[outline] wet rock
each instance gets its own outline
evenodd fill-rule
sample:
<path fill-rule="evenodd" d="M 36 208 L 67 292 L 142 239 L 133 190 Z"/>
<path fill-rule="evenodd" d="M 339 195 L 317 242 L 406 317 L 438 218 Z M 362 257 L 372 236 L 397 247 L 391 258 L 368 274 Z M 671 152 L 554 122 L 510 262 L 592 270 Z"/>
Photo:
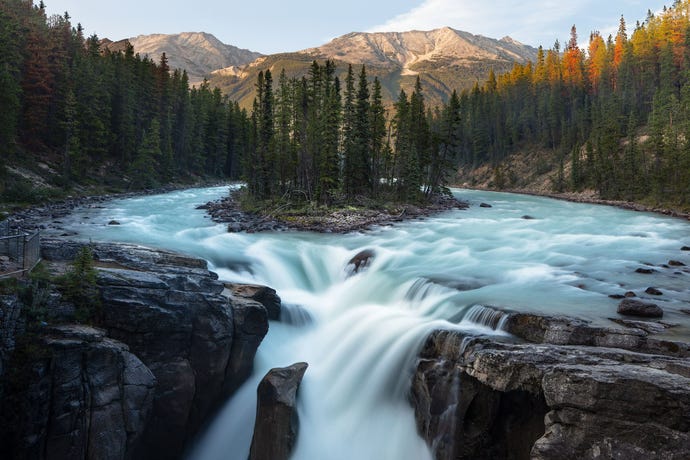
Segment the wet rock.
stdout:
<path fill-rule="evenodd" d="M 347 264 L 347 268 L 350 274 L 355 274 L 364 269 L 370 264 L 371 260 L 375 255 L 374 250 L 366 249 L 361 251 L 354 256 L 349 260 Z"/>
<path fill-rule="evenodd" d="M 504 329 L 514 335 L 528 341 L 536 343 L 545 343 L 563 345 L 581 345 L 607 347 L 615 347 L 629 349 L 638 349 L 644 346 L 646 335 L 642 330 L 625 330 L 593 326 L 586 321 L 564 316 L 554 316 L 515 312 L 509 315 L 504 324 Z"/>
<path fill-rule="evenodd" d="M 626 298 L 636 297 L 635 293 L 631 291 L 628 291 L 623 294 L 611 294 L 607 296 L 610 298 L 620 300 Z"/>
<path fill-rule="evenodd" d="M 612 321 L 623 326 L 635 329 L 639 329 L 644 331 L 650 334 L 656 334 L 664 332 L 669 328 L 674 326 L 671 324 L 653 321 L 642 321 L 630 320 L 618 318 L 608 318 Z"/>
<path fill-rule="evenodd" d="M 0 402 L 3 433 L 4 442 L 0 449 L 2 458 L 88 458 L 119 459 L 132 458 L 137 451 L 152 410 L 156 381 L 151 371 L 120 342 L 107 338 L 103 330 L 80 325 L 65 325 L 44 330 L 30 343 L 25 343 L 13 358 L 13 365 L 16 371 L 10 379 L 10 390 Z"/>
<path fill-rule="evenodd" d="M 623 315 L 637 316 L 655 318 L 659 318 L 663 316 L 663 310 L 658 305 L 637 300 L 631 299 L 626 299 L 621 301 L 616 312 Z"/>
<path fill-rule="evenodd" d="M 686 264 L 680 261 L 674 260 L 669 260 L 668 265 L 671 266 L 686 266 Z"/>
<path fill-rule="evenodd" d="M 525 220 L 533 220 L 536 218 L 530 215 L 523 215 L 521 218 Z"/>
<path fill-rule="evenodd" d="M 115 220 L 110 220 L 108 223 L 108 225 L 121 225 L 119 221 Z"/>
<path fill-rule="evenodd" d="M 259 384 L 257 391 L 257 413 L 250 453 L 249 460 L 288 460 L 297 439 L 299 427 L 296 407 L 297 393 L 308 364 L 301 362 L 285 368 L 275 368 L 270 370 Z"/>
<path fill-rule="evenodd" d="M 273 320 L 279 320 L 281 315 L 281 300 L 274 289 L 266 286 L 231 283 L 225 283 L 225 287 L 230 290 L 233 296 L 257 301 L 265 307 L 268 315 L 268 319 Z"/>
<path fill-rule="evenodd" d="M 492 208 L 492 205 L 491 205 L 487 203 L 482 202 L 479 206 L 483 208 Z"/>
<path fill-rule="evenodd" d="M 642 274 L 652 274 L 656 272 L 656 270 L 649 268 L 638 268 L 634 271 L 637 273 Z"/>
<path fill-rule="evenodd" d="M 663 295 L 663 292 L 658 289 L 654 287 L 648 287 L 645 291 L 647 294 L 654 295 L 658 296 Z"/>
<path fill-rule="evenodd" d="M 681 246 L 681 251 L 690 251 L 690 246 L 683 246 L 682 248 Z"/>

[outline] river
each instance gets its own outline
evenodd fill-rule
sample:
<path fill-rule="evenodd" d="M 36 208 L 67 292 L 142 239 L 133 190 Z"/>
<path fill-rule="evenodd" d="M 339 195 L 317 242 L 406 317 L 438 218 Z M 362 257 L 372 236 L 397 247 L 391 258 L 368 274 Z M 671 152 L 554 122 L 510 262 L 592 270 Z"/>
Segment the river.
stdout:
<path fill-rule="evenodd" d="M 256 356 L 254 375 L 227 404 L 190 457 L 198 460 L 246 459 L 253 425 L 257 381 L 270 369 L 302 361 L 309 363 L 299 394 L 300 433 L 294 455 L 294 459 L 421 459 L 433 456 L 417 433 L 407 394 L 417 351 L 430 331 L 441 328 L 459 328 L 469 333 L 507 335 L 475 320 L 481 305 L 554 314 L 566 314 L 612 328 L 618 302 L 608 296 L 632 291 L 664 308 L 664 321 L 675 325 L 666 334 L 674 339 L 690 338 L 690 315 L 680 311 L 690 309 L 690 270 L 685 266 L 668 266 L 671 259 L 690 265 L 690 253 L 679 249 L 690 244 L 690 223 L 684 220 L 602 206 L 566 202 L 545 198 L 493 192 L 454 190 L 454 195 L 472 204 L 468 210 L 449 211 L 432 218 L 417 220 L 346 235 L 291 232 L 249 234 L 227 233 L 225 225 L 215 224 L 196 206 L 226 194 L 229 187 L 213 187 L 109 201 L 103 207 L 77 210 L 63 226 L 89 240 L 130 242 L 187 253 L 208 259 L 210 268 L 228 281 L 264 284 L 276 288 L 284 303 L 283 321 L 273 323 Z M 364 248 L 376 253 L 367 269 L 353 275 L 346 270 L 347 261 Z M 664 293 L 660 296 L 644 294 L 651 285 Z M 636 268 L 654 268 L 653 274 L 635 273 Z M 491 208 L 477 206 L 482 202 L 491 203 Z M 116 219 L 121 225 L 106 225 Z"/>

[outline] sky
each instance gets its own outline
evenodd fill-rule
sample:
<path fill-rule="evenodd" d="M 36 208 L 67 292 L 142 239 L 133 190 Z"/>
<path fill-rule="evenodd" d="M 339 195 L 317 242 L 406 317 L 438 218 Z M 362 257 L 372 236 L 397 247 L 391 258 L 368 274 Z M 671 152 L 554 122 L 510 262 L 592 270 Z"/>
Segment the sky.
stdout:
<path fill-rule="evenodd" d="M 428 30 L 446 26 L 491 38 L 511 37 L 525 44 L 550 48 L 557 39 L 562 44 L 568 42 L 572 25 L 576 26 L 581 46 L 585 46 L 592 31 L 599 31 L 605 37 L 616 32 L 621 14 L 625 17 L 629 34 L 633 31 L 637 20 L 644 21 L 648 11 L 657 12 L 673 1 L 649 0 L 390 0 L 350 0 L 336 3 L 323 0 L 263 0 L 259 1 L 207 0 L 198 3 L 188 0 L 120 0 L 112 1 L 76 0 L 44 0 L 49 15 L 69 13 L 73 24 L 81 23 L 87 34 L 114 40 L 155 33 L 208 32 L 227 44 L 267 54 L 300 50 L 321 45 L 338 36 L 353 32 Z"/>

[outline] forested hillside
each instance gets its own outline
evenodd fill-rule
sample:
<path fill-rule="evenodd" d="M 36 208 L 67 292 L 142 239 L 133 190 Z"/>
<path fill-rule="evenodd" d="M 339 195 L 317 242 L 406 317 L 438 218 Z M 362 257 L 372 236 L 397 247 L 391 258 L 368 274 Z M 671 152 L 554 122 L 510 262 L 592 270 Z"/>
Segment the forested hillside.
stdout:
<path fill-rule="evenodd" d="M 529 181 L 507 166 L 509 157 L 516 153 L 540 151 L 547 153 L 528 169 L 537 175 L 542 170 L 554 170 L 551 179 L 554 191 L 596 189 L 602 198 L 631 200 L 690 209 L 690 62 L 690 1 L 679 0 L 656 16 L 650 13 L 643 23 L 637 23 L 630 31 L 623 17 L 616 36 L 602 37 L 597 31 L 591 34 L 586 52 L 579 49 L 576 28 L 572 28 L 570 42 L 561 50 L 558 42 L 548 51 L 540 50 L 537 62 L 524 65 L 515 65 L 511 72 L 497 77 L 492 75 L 486 82 L 461 95 L 458 134 L 463 143 L 456 155 L 460 169 L 471 175 L 476 166 L 489 164 L 493 169 L 493 187 L 512 188 Z"/>
<path fill-rule="evenodd" d="M 257 96 L 249 113 L 205 83 L 190 89 L 186 73 L 170 69 L 165 54 L 157 62 L 135 54 L 130 47 L 123 52 L 110 52 L 99 44 L 98 36 L 84 37 L 80 25 L 73 26 L 68 15 L 46 17 L 44 5 L 27 0 L 5 0 L 0 5 L 0 187 L 3 201 L 34 201 L 84 185 L 98 185 L 120 190 L 144 188 L 176 181 L 214 177 L 245 179 L 254 198 L 299 200 L 322 203 L 388 198 L 414 201 L 442 190 L 458 168 L 468 180 L 478 167 L 490 168 L 493 188 L 512 188 L 529 182 L 535 174 L 549 172 L 553 191 L 596 190 L 602 198 L 632 200 L 689 209 L 690 205 L 690 0 L 679 0 L 656 16 L 650 14 L 630 32 L 622 17 L 617 35 L 606 38 L 593 31 L 586 51 L 580 50 L 575 26 L 568 44 L 540 50 L 535 63 L 515 64 L 510 72 L 499 75 L 490 70 L 487 81 L 459 94 L 454 91 L 446 104 L 429 108 L 419 75 L 412 90 L 401 91 L 392 109 L 384 109 L 382 82 L 360 65 L 338 69 L 333 61 L 313 62 L 307 76 L 290 76 L 290 72 L 259 71 L 255 81 Z M 538 160 L 519 172 L 507 160 L 527 152 L 539 152 Z M 31 171 L 49 182 L 43 189 L 35 190 Z"/>
<path fill-rule="evenodd" d="M 98 37 L 84 38 L 81 26 L 71 24 L 69 15 L 46 17 L 44 5 L 24 0 L 4 0 L 0 5 L 0 171 L 0 191 L 6 201 L 34 201 L 76 184 L 99 184 L 121 189 L 137 189 L 184 179 L 204 177 L 240 177 L 239 161 L 249 142 L 248 115 L 235 104 L 227 102 L 218 89 L 211 89 L 206 83 L 190 90 L 185 72 L 170 71 L 165 54 L 157 62 L 135 55 L 131 48 L 121 53 L 110 53 L 100 47 Z M 32 170 L 50 181 L 45 188 L 37 189 L 29 179 Z"/>

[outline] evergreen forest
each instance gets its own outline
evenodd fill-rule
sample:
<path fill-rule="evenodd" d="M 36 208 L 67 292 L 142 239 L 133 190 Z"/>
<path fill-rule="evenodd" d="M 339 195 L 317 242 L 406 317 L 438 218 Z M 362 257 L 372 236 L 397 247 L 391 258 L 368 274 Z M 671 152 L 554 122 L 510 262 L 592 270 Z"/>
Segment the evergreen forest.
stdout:
<path fill-rule="evenodd" d="M 30 191 L 13 169 L 16 164 L 51 169 L 51 186 L 67 190 L 76 185 L 103 184 L 122 189 L 143 189 L 175 182 L 214 178 L 246 181 L 248 194 L 256 200 L 290 200 L 321 204 L 360 203 L 373 199 L 418 202 L 442 192 L 456 180 L 457 171 L 471 171 L 484 165 L 492 168 L 494 188 L 509 188 L 517 182 L 504 162 L 514 154 L 531 150 L 546 152 L 553 191 L 597 190 L 602 198 L 623 199 L 690 209 L 690 0 L 681 0 L 630 28 L 623 17 L 615 37 L 592 32 L 586 49 L 581 49 L 575 25 L 563 50 L 558 41 L 549 50 L 540 49 L 536 62 L 516 65 L 503 76 L 490 72 L 486 80 L 461 93 L 453 92 L 441 107 L 428 107 L 419 81 L 410 95 L 402 91 L 392 108 L 382 104 L 380 81 L 368 77 L 364 65 L 350 65 L 342 82 L 332 61 L 314 62 L 307 77 L 292 78 L 266 70 L 258 74 L 254 104 L 248 112 L 206 82 L 190 88 L 185 71 L 170 69 L 165 54 L 155 61 L 135 53 L 131 46 L 121 52 L 109 51 L 96 36 L 84 37 L 82 26 L 72 24 L 68 14 L 47 17 L 44 4 L 26 0 L 3 0 L 0 7 L 0 188 L 4 201 L 25 201 Z"/>

